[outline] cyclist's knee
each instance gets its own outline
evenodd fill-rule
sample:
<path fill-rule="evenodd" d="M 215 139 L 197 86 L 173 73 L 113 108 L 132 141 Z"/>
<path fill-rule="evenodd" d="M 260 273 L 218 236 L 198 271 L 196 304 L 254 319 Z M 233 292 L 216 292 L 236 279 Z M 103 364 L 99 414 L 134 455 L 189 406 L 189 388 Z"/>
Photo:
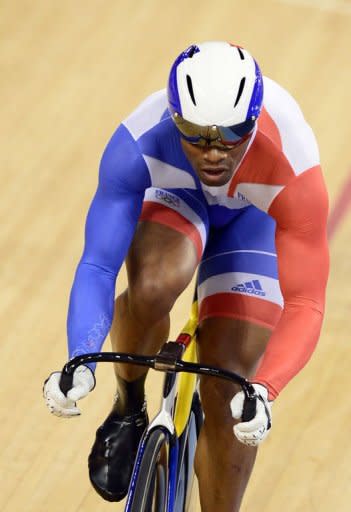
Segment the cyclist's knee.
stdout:
<path fill-rule="evenodd" d="M 207 426 L 211 427 L 212 424 L 218 432 L 218 428 L 223 428 L 227 425 L 231 428 L 233 423 L 230 408 L 230 402 L 234 395 L 239 389 L 238 387 L 230 383 L 209 377 L 201 377 L 200 387 L 202 408 L 204 413 Z"/>
<path fill-rule="evenodd" d="M 174 276 L 164 275 L 162 271 L 158 273 L 154 272 L 150 273 L 142 273 L 133 282 L 129 283 L 128 294 L 130 310 L 134 317 L 140 321 L 144 321 L 151 322 L 160 320 L 171 311 L 175 301 L 189 283 L 180 277 L 177 280 Z"/>
<path fill-rule="evenodd" d="M 254 374 L 265 350 L 271 333 L 269 329 L 260 326 L 247 321 L 236 319 L 221 318 L 209 317 L 200 324 L 199 333 L 199 357 L 201 361 L 218 366 L 237 373 L 246 378 L 251 378 Z"/>

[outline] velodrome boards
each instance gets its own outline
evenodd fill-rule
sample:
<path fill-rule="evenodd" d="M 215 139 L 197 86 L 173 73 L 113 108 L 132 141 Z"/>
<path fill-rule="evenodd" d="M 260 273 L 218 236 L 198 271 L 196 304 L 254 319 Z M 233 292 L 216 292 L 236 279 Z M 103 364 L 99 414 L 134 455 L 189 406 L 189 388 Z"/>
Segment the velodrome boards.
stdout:
<path fill-rule="evenodd" d="M 198 2 L 147 0 L 132 2 L 113 0 L 3 1 L 1 6 L 0 83 L 2 128 L 1 147 L 1 292 L 0 304 L 1 326 L 0 358 L 1 368 L 1 475 L 0 512 L 96 512 L 121 511 L 123 507 L 102 501 L 88 484 L 87 456 L 97 428 L 109 411 L 114 391 L 113 369 L 103 365 L 97 369 L 97 388 L 81 404 L 83 416 L 67 421 L 50 416 L 41 397 L 42 383 L 50 372 L 61 367 L 66 357 L 65 326 L 68 296 L 74 272 L 82 249 L 84 218 L 96 185 L 99 160 L 104 147 L 118 123 L 150 93 L 165 86 L 169 66 L 177 54 L 192 42 L 223 38 L 245 46 L 256 56 L 265 74 L 280 82 L 297 98 L 318 139 L 332 208 L 350 174 L 351 158 L 350 91 L 351 4 L 349 0 L 285 0 L 223 0 Z M 283 392 L 273 408 L 273 428 L 269 439 L 260 449 L 257 464 L 241 511 L 246 512 L 349 512 L 351 498 L 350 433 L 351 297 L 351 215 L 345 215 L 331 241 L 332 268 L 328 290 L 327 312 L 319 345 L 310 364 Z M 174 308 L 172 334 L 176 334 L 186 317 L 192 293 L 190 288 Z M 159 374 L 148 380 L 148 399 L 151 413 L 157 409 Z M 126 286 L 124 270 L 117 281 L 119 291 Z M 200 512 L 195 495 L 193 511 Z"/>

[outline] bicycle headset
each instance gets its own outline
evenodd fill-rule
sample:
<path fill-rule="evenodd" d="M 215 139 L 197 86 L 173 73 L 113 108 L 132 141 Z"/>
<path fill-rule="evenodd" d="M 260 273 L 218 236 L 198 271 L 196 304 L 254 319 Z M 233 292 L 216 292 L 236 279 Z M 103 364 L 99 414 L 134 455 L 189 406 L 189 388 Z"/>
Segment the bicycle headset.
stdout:
<path fill-rule="evenodd" d="M 193 144 L 203 146 L 215 143 L 227 150 L 245 141 L 253 132 L 262 107 L 263 95 L 263 83 L 261 71 L 256 61 L 247 50 L 227 42 L 211 41 L 190 46 L 177 57 L 171 68 L 168 81 L 168 107 L 173 120 L 183 139 Z"/>

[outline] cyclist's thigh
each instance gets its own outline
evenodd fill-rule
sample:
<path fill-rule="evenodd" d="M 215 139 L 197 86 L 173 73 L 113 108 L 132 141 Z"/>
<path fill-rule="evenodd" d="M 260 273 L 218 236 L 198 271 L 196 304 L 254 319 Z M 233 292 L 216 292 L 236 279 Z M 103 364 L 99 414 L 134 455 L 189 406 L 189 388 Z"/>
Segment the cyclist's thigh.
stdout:
<path fill-rule="evenodd" d="M 195 192 L 191 194 L 186 191 L 177 189 L 171 191 L 158 188 L 150 188 L 146 190 L 142 211 L 134 238 L 127 257 L 127 265 L 129 286 L 146 278 L 160 279 L 166 283 L 170 281 L 179 282 L 179 288 L 183 288 L 190 280 L 202 256 L 207 239 L 208 229 L 207 209 L 201 200 L 201 195 L 197 196 Z"/>
<path fill-rule="evenodd" d="M 275 234 L 275 224 L 274 220 L 254 207 L 248 207 L 223 228 L 211 230 L 207 246 L 199 268 L 199 284 L 198 288 L 200 327 L 199 345 L 201 360 L 210 362 L 241 373 L 248 377 L 252 375 L 265 349 L 270 333 L 280 318 L 283 302 L 278 279 L 277 261 L 274 238 Z"/>

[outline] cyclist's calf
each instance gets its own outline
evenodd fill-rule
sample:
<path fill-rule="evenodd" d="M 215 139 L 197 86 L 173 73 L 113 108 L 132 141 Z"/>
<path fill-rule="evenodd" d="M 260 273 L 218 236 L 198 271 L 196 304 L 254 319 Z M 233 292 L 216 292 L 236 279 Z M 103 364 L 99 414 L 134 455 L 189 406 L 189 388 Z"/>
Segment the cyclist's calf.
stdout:
<path fill-rule="evenodd" d="M 238 511 L 253 465 L 256 454 L 256 449 L 245 446 L 237 441 L 233 433 L 233 421 L 230 409 L 230 401 L 238 390 L 230 383 L 216 379 L 202 378 L 200 388 L 201 400 L 205 416 L 205 421 L 200 435 L 195 462 L 200 488 L 201 505 L 204 512 L 215 510 L 222 512 L 230 510 L 234 512 Z M 242 320 L 223 318 L 209 318 L 200 324 L 199 335 L 199 360 L 204 363 L 228 369 L 249 378 L 253 376 L 268 341 L 270 334 L 269 330 Z"/>

